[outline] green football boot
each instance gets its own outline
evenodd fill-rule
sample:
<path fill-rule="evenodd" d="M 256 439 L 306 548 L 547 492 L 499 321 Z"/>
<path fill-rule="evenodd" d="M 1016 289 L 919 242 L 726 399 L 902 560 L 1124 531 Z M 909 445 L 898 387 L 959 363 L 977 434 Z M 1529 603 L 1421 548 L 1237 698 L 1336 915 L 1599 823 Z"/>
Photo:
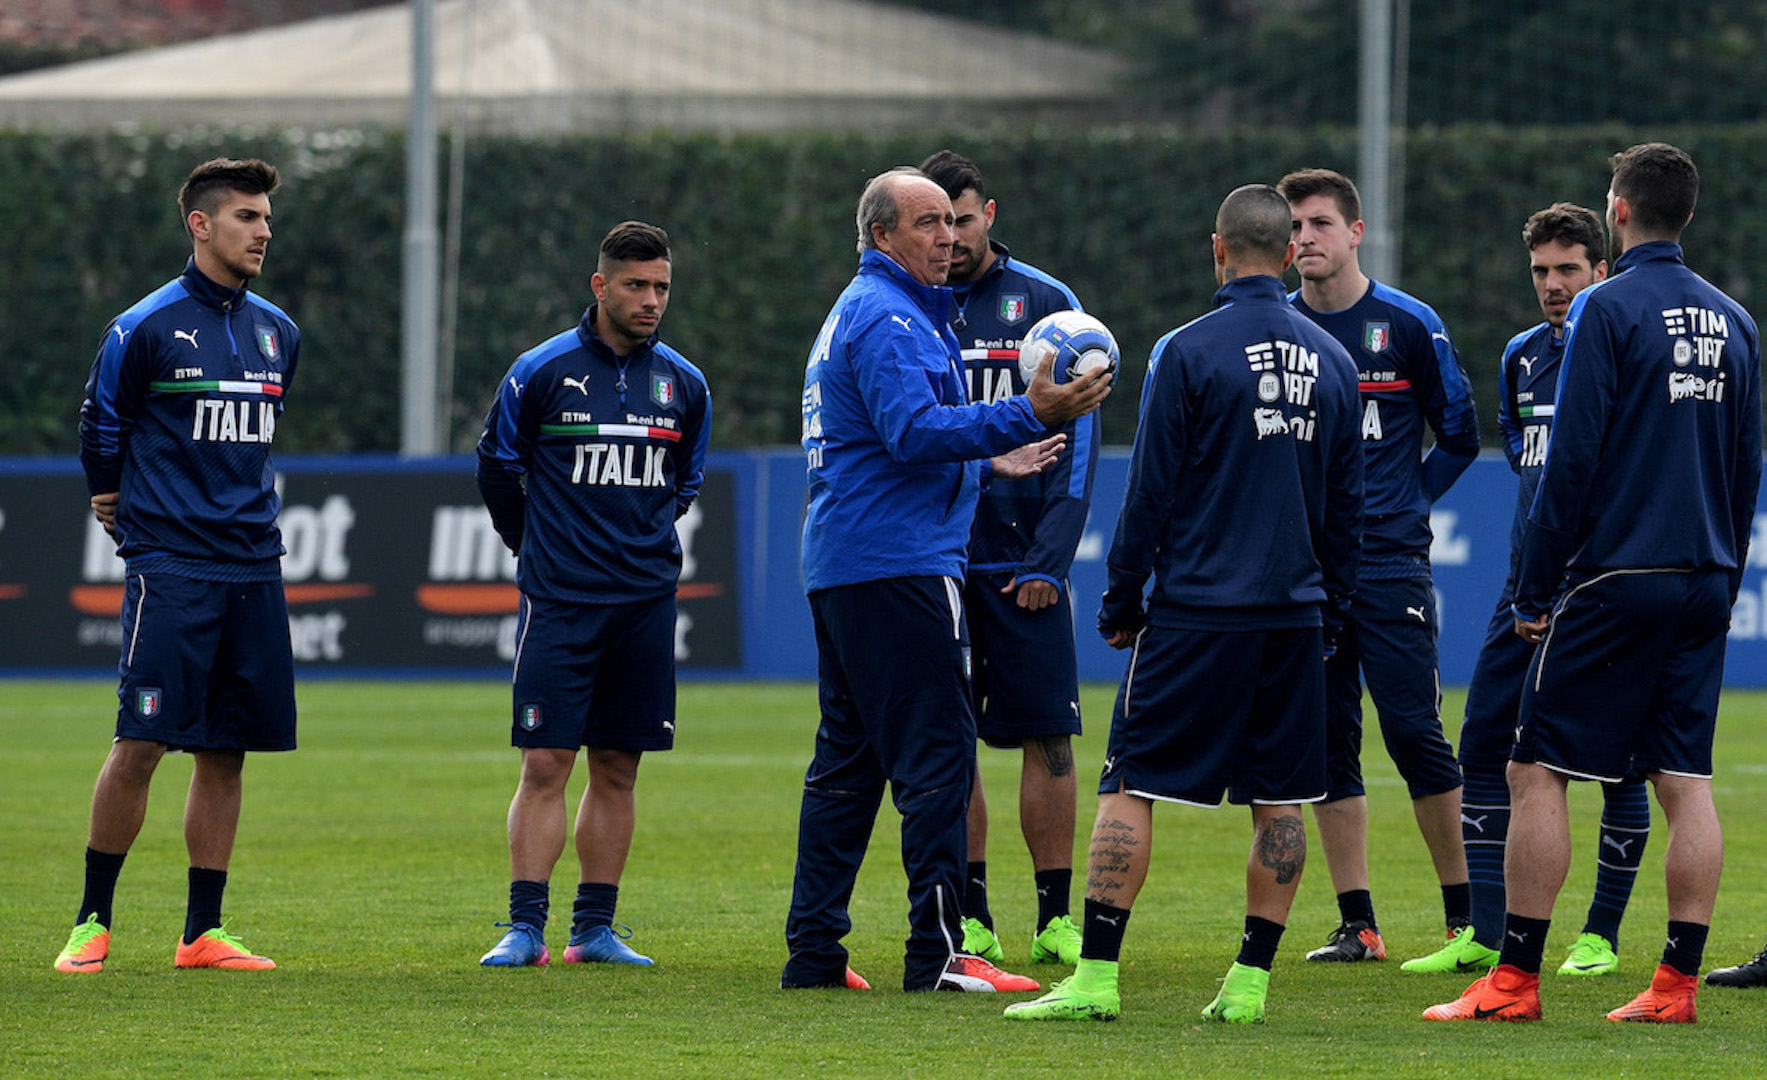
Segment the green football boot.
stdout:
<path fill-rule="evenodd" d="M 1080 959 L 1073 975 L 1058 982 L 1048 993 L 1032 1001 L 1016 1003 L 1006 1008 L 1003 1015 L 1010 1020 L 1081 1020 L 1114 1021 L 1120 1014 L 1120 1003 L 1117 984 L 1118 964 L 1114 961 Z"/>
<path fill-rule="evenodd" d="M 1568 957 L 1558 969 L 1558 974 L 1564 976 L 1595 976 L 1608 974 L 1617 970 L 1618 962 L 1616 950 L 1610 942 L 1599 934 L 1582 932 L 1570 948 Z"/>
<path fill-rule="evenodd" d="M 1404 962 L 1401 966 L 1402 972 L 1427 974 L 1442 973 L 1483 973 L 1497 965 L 1500 953 L 1480 944 L 1474 938 L 1474 929 L 1470 924 L 1450 930 L 1446 942 L 1440 949 L 1427 955 Z"/>
<path fill-rule="evenodd" d="M 971 917 L 964 917 L 961 921 L 961 926 L 964 932 L 963 952 L 983 958 L 993 964 L 999 965 L 1004 959 L 1003 949 L 996 934 L 978 919 Z"/>
<path fill-rule="evenodd" d="M 1033 939 L 1031 954 L 1032 962 L 1036 964 L 1062 964 L 1071 966 L 1078 963 L 1083 934 L 1069 915 L 1053 916 L 1046 926 Z"/>
<path fill-rule="evenodd" d="M 1203 1020 L 1237 1024 L 1261 1024 L 1265 1022 L 1265 1007 L 1270 971 L 1235 962 L 1230 968 L 1215 999 L 1201 1011 Z"/>

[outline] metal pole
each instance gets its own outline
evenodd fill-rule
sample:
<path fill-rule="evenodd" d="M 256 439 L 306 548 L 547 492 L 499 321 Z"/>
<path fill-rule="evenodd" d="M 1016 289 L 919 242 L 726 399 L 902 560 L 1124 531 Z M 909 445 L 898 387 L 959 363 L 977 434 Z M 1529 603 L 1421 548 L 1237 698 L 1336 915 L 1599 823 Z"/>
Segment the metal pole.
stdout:
<path fill-rule="evenodd" d="M 408 133 L 406 217 L 403 244 L 402 388 L 401 453 L 407 456 L 429 456 L 441 452 L 438 424 L 438 314 L 439 266 L 437 215 L 437 132 L 434 104 L 435 0 L 413 0 L 413 57 L 411 107 Z"/>
<path fill-rule="evenodd" d="M 1361 195 L 1365 233 L 1360 249 L 1360 265 L 1365 275 L 1396 286 L 1396 246 L 1391 229 L 1391 205 L 1393 26 L 1392 0 L 1362 0 L 1359 67 L 1359 160 L 1356 181 Z"/>

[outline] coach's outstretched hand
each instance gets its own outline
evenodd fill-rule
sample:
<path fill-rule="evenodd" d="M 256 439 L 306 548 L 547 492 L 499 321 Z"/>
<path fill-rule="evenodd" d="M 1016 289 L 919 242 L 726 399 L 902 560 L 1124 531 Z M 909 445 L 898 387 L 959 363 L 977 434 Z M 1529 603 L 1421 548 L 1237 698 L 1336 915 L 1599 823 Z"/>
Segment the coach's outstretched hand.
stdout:
<path fill-rule="evenodd" d="M 1037 419 L 1050 429 L 1060 428 L 1069 421 L 1097 409 L 1110 394 L 1115 375 L 1101 368 L 1060 384 L 1053 382 L 1054 351 L 1050 351 L 1044 357 L 1026 391 Z"/>
<path fill-rule="evenodd" d="M 1066 435 L 1059 432 L 1047 438 L 1018 447 L 988 460 L 993 476 L 1004 479 L 1015 479 L 1039 474 L 1054 464 L 1065 444 Z"/>

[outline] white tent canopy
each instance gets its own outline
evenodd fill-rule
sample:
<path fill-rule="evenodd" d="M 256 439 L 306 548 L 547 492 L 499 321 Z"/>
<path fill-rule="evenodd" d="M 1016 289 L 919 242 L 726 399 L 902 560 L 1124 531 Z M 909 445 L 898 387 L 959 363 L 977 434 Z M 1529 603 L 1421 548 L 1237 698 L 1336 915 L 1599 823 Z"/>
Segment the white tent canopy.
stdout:
<path fill-rule="evenodd" d="M 763 130 L 800 127 L 953 126 L 1106 119 L 1116 114 L 1115 86 L 1126 66 L 1113 55 L 973 22 L 855 0 L 618 0 L 442 0 L 437 7 L 436 91 L 447 113 L 458 106 L 476 128 L 520 132 L 636 130 L 658 127 L 721 130 Z M 407 3 L 157 48 L 0 78 L 0 126 L 17 128 L 172 127 L 194 124 L 237 126 L 405 126 L 410 98 L 412 13 Z"/>

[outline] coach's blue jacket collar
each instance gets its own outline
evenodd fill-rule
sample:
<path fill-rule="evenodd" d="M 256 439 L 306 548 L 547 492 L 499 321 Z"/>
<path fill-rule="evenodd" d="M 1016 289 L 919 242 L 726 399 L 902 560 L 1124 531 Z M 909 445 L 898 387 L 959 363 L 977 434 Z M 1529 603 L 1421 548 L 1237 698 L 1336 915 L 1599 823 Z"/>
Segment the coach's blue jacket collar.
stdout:
<path fill-rule="evenodd" d="M 1676 241 L 1652 241 L 1635 245 L 1620 255 L 1613 264 L 1613 274 L 1616 275 L 1644 262 L 1663 261 L 1678 263 L 1686 263 L 1682 246 Z"/>
<path fill-rule="evenodd" d="M 875 249 L 867 249 L 861 253 L 859 274 L 881 274 L 890 278 L 905 292 L 941 327 L 947 324 L 954 301 L 951 288 L 940 285 L 926 285 L 913 278 L 907 271 L 887 255 Z"/>
<path fill-rule="evenodd" d="M 203 305 L 222 311 L 236 311 L 244 304 L 248 288 L 243 285 L 237 288 L 226 287 L 209 278 L 198 269 L 193 256 L 188 261 L 180 280 L 189 295 Z"/>
<path fill-rule="evenodd" d="M 1216 308 L 1235 302 L 1265 302 L 1287 304 L 1287 291 L 1281 279 L 1267 274 L 1252 274 L 1233 279 L 1220 287 L 1213 298 Z"/>

